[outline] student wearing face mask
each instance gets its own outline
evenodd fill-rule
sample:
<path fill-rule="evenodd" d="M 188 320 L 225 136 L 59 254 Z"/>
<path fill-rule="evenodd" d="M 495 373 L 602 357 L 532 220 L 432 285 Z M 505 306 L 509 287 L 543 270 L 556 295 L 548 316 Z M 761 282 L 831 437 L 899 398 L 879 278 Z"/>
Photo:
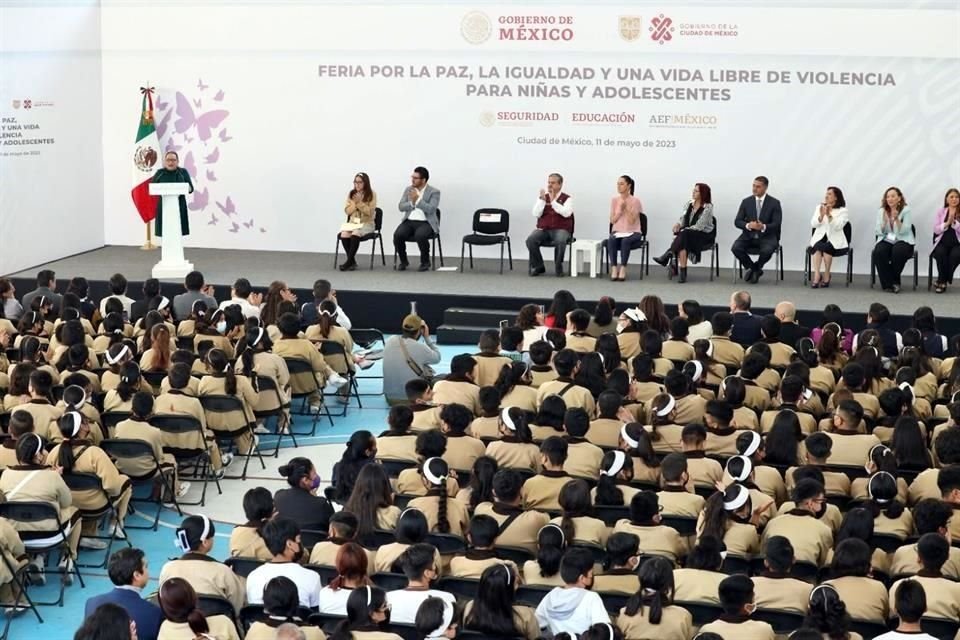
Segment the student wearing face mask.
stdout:
<path fill-rule="evenodd" d="M 271 560 L 255 569 L 247 576 L 246 585 L 247 600 L 249 604 L 259 604 L 263 602 L 265 585 L 278 576 L 285 576 L 294 582 L 297 587 L 300 605 L 308 608 L 318 606 L 318 597 L 321 586 L 319 574 L 301 566 L 298 562 L 303 552 L 300 529 L 295 522 L 286 518 L 274 518 L 264 525 L 261 534 L 269 550 L 273 555 Z"/>
<path fill-rule="evenodd" d="M 316 495 L 321 483 L 320 477 L 311 461 L 303 457 L 295 457 L 279 468 L 280 475 L 286 478 L 290 488 L 277 491 L 274 498 L 278 517 L 289 518 L 298 524 L 301 529 L 327 531 L 333 508 L 325 498 Z"/>
<path fill-rule="evenodd" d="M 748 577 L 740 574 L 727 577 L 720 584 L 718 590 L 720 602 L 723 612 L 719 619 L 701 627 L 700 633 L 704 634 L 709 632 L 716 633 L 723 638 L 741 638 L 753 640 L 773 640 L 776 636 L 771 626 L 765 622 L 750 620 L 750 617 L 756 609 L 754 585 Z"/>

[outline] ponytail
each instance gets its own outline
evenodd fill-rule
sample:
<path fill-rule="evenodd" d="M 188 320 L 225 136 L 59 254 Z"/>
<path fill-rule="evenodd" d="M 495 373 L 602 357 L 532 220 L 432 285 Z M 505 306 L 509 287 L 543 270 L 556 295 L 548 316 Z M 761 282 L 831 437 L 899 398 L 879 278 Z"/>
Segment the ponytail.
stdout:
<path fill-rule="evenodd" d="M 562 530 L 558 525 L 551 523 L 540 529 L 537 536 L 538 550 L 536 561 L 543 577 L 551 577 L 558 574 L 562 557 L 567 545 L 567 538 Z"/>
<path fill-rule="evenodd" d="M 57 422 L 63 439 L 61 443 L 58 455 L 58 466 L 62 467 L 65 472 L 72 472 L 76 462 L 75 456 L 73 450 L 73 446 L 81 442 L 76 438 L 82 428 L 83 420 L 82 414 L 74 410 L 70 410 L 60 417 Z"/>
<path fill-rule="evenodd" d="M 446 462 L 442 458 L 434 457 L 426 460 L 422 465 L 421 473 L 431 485 L 439 490 L 437 520 L 437 531 L 441 533 L 450 533 L 450 526 L 447 513 L 448 490 L 447 483 L 449 473 L 449 468 Z"/>
<path fill-rule="evenodd" d="M 336 305 L 331 301 L 325 300 L 318 306 L 318 314 L 317 323 L 321 336 L 325 339 L 329 338 L 330 332 L 335 323 L 335 318 L 337 314 Z"/>
<path fill-rule="evenodd" d="M 594 501 L 595 505 L 601 505 L 620 506 L 624 505 L 623 491 L 617 486 L 616 479 L 617 478 L 601 474 L 598 480 L 596 488 L 596 493 Z"/>
<path fill-rule="evenodd" d="M 219 374 L 223 374 L 225 379 L 225 393 L 228 395 L 235 395 L 237 391 L 237 381 L 235 373 L 226 354 L 222 349 L 214 348 L 207 353 L 207 362 L 214 371 Z"/>
<path fill-rule="evenodd" d="M 724 506 L 724 493 L 720 491 L 716 491 L 709 497 L 705 503 L 703 515 L 703 526 L 699 534 L 700 537 L 711 536 L 719 540 L 723 540 L 728 523 L 728 516 Z"/>
<path fill-rule="evenodd" d="M 240 362 L 242 363 L 244 375 L 248 378 L 254 390 L 259 392 L 258 381 L 258 376 L 254 369 L 254 355 L 253 347 L 249 345 L 240 353 Z"/>
<path fill-rule="evenodd" d="M 120 376 L 120 380 L 116 389 L 117 393 L 124 402 L 130 401 L 135 393 L 140 387 L 141 373 L 140 367 L 135 361 L 131 360 L 124 364 Z"/>

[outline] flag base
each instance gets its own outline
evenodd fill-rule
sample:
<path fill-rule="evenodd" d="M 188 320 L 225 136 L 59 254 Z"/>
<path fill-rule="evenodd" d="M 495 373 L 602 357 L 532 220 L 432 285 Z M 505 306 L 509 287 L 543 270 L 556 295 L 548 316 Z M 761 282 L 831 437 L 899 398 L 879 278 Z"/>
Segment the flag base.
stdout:
<path fill-rule="evenodd" d="M 149 241 L 139 247 L 142 250 L 155 250 L 159 247 L 158 246 Z"/>

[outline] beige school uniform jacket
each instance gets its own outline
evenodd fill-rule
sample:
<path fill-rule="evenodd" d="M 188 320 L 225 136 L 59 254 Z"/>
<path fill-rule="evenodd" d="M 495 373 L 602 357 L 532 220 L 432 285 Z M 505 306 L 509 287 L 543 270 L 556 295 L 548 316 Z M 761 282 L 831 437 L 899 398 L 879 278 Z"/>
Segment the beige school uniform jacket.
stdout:
<path fill-rule="evenodd" d="M 532 553 L 536 553 L 538 549 L 537 539 L 540 529 L 549 522 L 549 514 L 534 510 L 525 510 L 521 507 L 516 507 L 500 503 L 483 502 L 474 509 L 474 515 L 488 515 L 494 518 L 500 526 L 500 533 L 494 542 L 499 546 L 523 547 Z"/>
<path fill-rule="evenodd" d="M 573 477 L 596 479 L 599 475 L 600 466 L 604 453 L 602 449 L 584 439 L 568 437 L 568 456 L 562 469 Z"/>
<path fill-rule="evenodd" d="M 441 380 L 434 385 L 433 394 L 433 401 L 439 405 L 445 405 L 454 403 L 463 405 L 475 415 L 481 414 L 479 402 L 479 389 L 481 388 L 472 382 Z"/>
<path fill-rule="evenodd" d="M 415 404 L 409 406 L 413 412 L 413 421 L 410 428 L 412 432 L 416 433 L 440 428 L 440 407 L 432 405 Z"/>
<path fill-rule="evenodd" d="M 927 608 L 923 616 L 952 620 L 960 620 L 960 584 L 949 579 L 941 577 L 928 577 L 920 575 L 913 578 L 923 586 L 926 596 Z M 895 611 L 895 604 L 896 590 L 904 580 L 897 580 L 891 587 L 889 591 L 889 611 Z"/>
<path fill-rule="evenodd" d="M 388 432 L 383 432 L 377 438 L 377 449 L 376 458 L 381 459 L 400 460 L 412 462 L 418 462 L 418 457 L 415 450 L 416 434 L 393 435 Z"/>
<path fill-rule="evenodd" d="M 340 344 L 343 348 L 346 355 L 323 356 L 324 360 L 333 370 L 342 375 L 354 372 L 356 368 L 352 355 L 354 344 L 352 337 L 347 329 L 335 325 L 331 327 L 328 335 L 325 339 L 320 332 L 320 325 L 310 325 L 305 332 L 305 339 L 314 342 L 328 341 Z"/>
<path fill-rule="evenodd" d="M 283 338 L 274 343 L 273 353 L 284 359 L 298 359 L 308 362 L 312 368 L 316 384 L 322 388 L 327 377 L 328 366 L 316 346 L 308 340 L 300 338 Z M 293 393 L 306 393 L 315 386 L 309 379 L 305 379 L 307 374 L 290 375 L 290 385 Z"/>
<path fill-rule="evenodd" d="M 412 468 L 401 471 L 396 480 L 396 490 L 398 494 L 417 496 L 423 496 L 427 495 L 427 490 L 417 469 Z M 460 489 L 458 481 L 451 475 L 447 480 L 448 496 L 452 497 L 456 496 Z"/>
<path fill-rule="evenodd" d="M 289 393 L 290 375 L 285 361 L 280 356 L 270 352 L 258 352 L 254 354 L 253 363 L 254 371 L 260 376 L 272 379 L 276 384 L 279 391 L 279 400 L 276 393 L 270 390 L 260 390 L 254 407 L 254 411 L 271 411 L 280 408 L 282 404 L 288 404 L 290 400 Z M 244 373 L 243 360 L 237 360 L 236 371 L 238 376 Z M 191 382 L 197 380 L 192 377 Z M 199 385 L 196 390 L 199 392 Z"/>
<path fill-rule="evenodd" d="M 473 373 L 477 387 L 492 386 L 499 376 L 502 369 L 505 365 L 510 365 L 513 361 L 508 357 L 499 355 L 498 353 L 486 353 L 480 352 L 472 355 L 477 365 Z"/>
<path fill-rule="evenodd" d="M 714 604 L 719 604 L 718 588 L 720 583 L 728 575 L 723 573 L 698 569 L 681 568 L 673 570 L 675 589 L 674 600 L 678 602 L 694 602 Z"/>
<path fill-rule="evenodd" d="M 664 515 L 696 518 L 704 508 L 705 501 L 703 497 L 678 486 L 668 485 L 657 493 L 658 501 Z"/>
<path fill-rule="evenodd" d="M 254 558 L 265 562 L 272 560 L 273 555 L 267 548 L 264 540 L 261 536 L 256 526 L 249 524 L 242 524 L 237 526 L 232 530 L 229 543 L 230 557 Z"/>
<path fill-rule="evenodd" d="M 722 639 L 749 640 L 774 640 L 776 635 L 773 629 L 768 623 L 760 621 L 747 619 L 742 621 L 732 622 L 720 619 L 700 627 L 700 633 L 712 632 L 718 634 Z"/>
<path fill-rule="evenodd" d="M 309 558 L 309 563 L 314 564 L 328 566 L 336 566 L 336 557 L 345 541 L 332 539 L 321 541 L 314 545 Z M 376 552 L 368 549 L 363 549 L 367 557 L 368 573 L 372 575 Z"/>
<path fill-rule="evenodd" d="M 559 494 L 564 485 L 573 479 L 564 471 L 555 471 L 545 470 L 526 480 L 521 488 L 521 500 L 525 508 L 529 509 L 552 510 L 560 511 L 558 499 Z"/>
<path fill-rule="evenodd" d="M 835 587 L 839 595 L 846 605 L 847 611 L 852 618 L 877 622 L 885 622 L 888 614 L 888 593 L 882 582 L 866 577 L 849 576 L 825 581 Z"/>
<path fill-rule="evenodd" d="M 626 519 L 621 519 L 613 528 L 612 533 L 623 532 L 637 535 L 640 541 L 640 548 L 644 554 L 662 556 L 670 560 L 676 564 L 677 560 L 686 553 L 686 545 L 675 529 L 662 525 L 637 525 Z"/>
<path fill-rule="evenodd" d="M 537 389 L 532 386 L 522 385 L 515 385 L 501 400 L 500 407 L 516 407 L 531 412 L 535 411 L 537 407 Z"/>
<path fill-rule="evenodd" d="M 450 468 L 458 470 L 472 470 L 475 460 L 484 455 L 486 448 L 482 442 L 465 434 L 447 434 L 447 447 L 445 452 L 442 457 L 448 464 Z"/>
<path fill-rule="evenodd" d="M 374 560 L 372 573 L 389 573 L 393 572 L 393 565 L 406 550 L 413 545 L 395 542 L 380 546 L 377 550 Z M 442 561 L 439 552 L 435 552 L 434 557 L 434 569 L 439 575 L 442 570 Z"/>
<path fill-rule="evenodd" d="M 920 572 L 922 568 L 918 562 L 917 543 L 901 546 L 893 553 L 890 570 L 891 575 L 897 575 L 906 574 L 915 575 Z M 941 569 L 943 575 L 955 580 L 960 580 L 960 549 L 951 545 L 948 558 Z"/>
<path fill-rule="evenodd" d="M 620 432 L 623 422 L 617 419 L 602 418 L 598 418 L 590 422 L 590 426 L 585 436 L 586 440 L 599 447 L 614 448 L 618 447 Z"/>
<path fill-rule="evenodd" d="M 93 445 L 76 443 L 72 446 L 75 459 L 73 472 L 94 474 L 99 477 L 107 494 L 116 501 L 123 494 L 129 494 L 132 490 L 129 478 L 125 475 L 121 474 L 109 456 L 101 449 Z M 92 490 L 73 491 L 73 505 L 82 511 L 91 511 L 99 509 L 105 506 L 105 498 L 100 491 Z M 61 449 L 67 443 L 61 443 L 54 447 L 47 456 L 47 464 L 54 466 L 59 465 L 59 454 Z"/>
<path fill-rule="evenodd" d="M 449 533 L 463 537 L 469 526 L 470 515 L 466 506 L 451 496 L 446 499 L 446 515 L 450 528 Z M 408 508 L 417 508 L 423 511 L 431 532 L 437 532 L 440 494 L 435 491 L 429 491 L 426 496 L 415 498 L 408 503 Z"/>
<path fill-rule="evenodd" d="M 574 529 L 574 541 L 578 543 L 584 543 L 605 546 L 610 533 L 609 529 L 603 521 L 592 517 L 583 516 L 572 518 Z M 558 517 L 550 521 L 552 524 L 561 525 L 562 518 Z"/>
<path fill-rule="evenodd" d="M 734 366 L 739 368 L 742 363 L 744 355 L 744 348 L 737 343 L 731 341 L 728 336 L 714 336 L 710 338 L 713 347 L 713 359 L 726 366 Z"/>
<path fill-rule="evenodd" d="M 558 374 L 552 366 L 546 365 L 533 365 L 531 368 L 531 387 L 537 389 L 545 383 L 558 379 Z"/>
<path fill-rule="evenodd" d="M 595 349 L 597 339 L 587 334 L 571 333 L 566 335 L 566 348 L 582 354 L 593 352 Z"/>
<path fill-rule="evenodd" d="M 755 602 L 758 609 L 776 609 L 794 612 L 805 615 L 809 608 L 809 595 L 812 589 L 812 584 L 794 578 L 768 575 L 752 577 L 755 587 Z"/>
<path fill-rule="evenodd" d="M 163 565 L 159 578 L 160 584 L 172 577 L 182 578 L 189 581 L 198 595 L 214 595 L 228 600 L 237 612 L 246 604 L 246 592 L 245 579 L 237 575 L 227 566 L 206 555 L 190 552 Z"/>
<path fill-rule="evenodd" d="M 502 560 L 498 558 L 493 550 L 477 550 L 471 549 L 464 554 L 453 557 L 450 561 L 450 575 L 456 577 L 479 579 L 486 568 L 496 565 L 507 565 L 512 569 L 515 575 L 519 575 L 519 571 L 514 562 L 509 560 Z"/>
<path fill-rule="evenodd" d="M 474 419 L 471 423 L 467 431 L 472 437 L 479 439 L 500 439 L 499 426 L 499 416 L 492 417 L 479 417 Z"/>
<path fill-rule="evenodd" d="M 57 407 L 45 400 L 35 399 L 23 404 L 16 406 L 12 413 L 24 411 L 32 415 L 34 422 L 34 432 L 48 441 L 58 440 L 61 439 L 59 428 L 56 422 L 63 414 Z"/>
<path fill-rule="evenodd" d="M 764 545 L 769 538 L 778 535 L 786 537 L 791 541 L 794 547 L 795 560 L 815 564 L 819 566 L 825 564 L 829 550 L 833 547 L 833 532 L 827 525 L 805 510 L 793 509 L 783 515 L 779 515 L 771 519 L 767 524 L 763 532 L 762 540 Z"/>
<path fill-rule="evenodd" d="M 236 375 L 236 391 L 232 396 L 241 400 L 244 409 L 225 413 L 213 412 L 206 412 L 206 421 L 207 427 L 215 431 L 236 431 L 251 423 L 255 422 L 254 409 L 258 402 L 258 393 L 253 387 L 248 377 L 244 375 Z M 200 397 L 215 395 L 231 395 L 226 393 L 226 378 L 221 375 L 211 375 L 201 378 L 198 391 Z"/>
<path fill-rule="evenodd" d="M 513 437 L 506 437 L 489 443 L 486 447 L 485 454 L 493 458 L 497 461 L 499 468 L 527 469 L 539 472 L 541 468 L 539 447 L 532 443 L 523 443 Z"/>
<path fill-rule="evenodd" d="M 691 613 L 680 606 L 670 605 L 663 609 L 661 619 L 658 624 L 653 624 L 648 619 L 650 608 L 646 606 L 634 616 L 627 616 L 623 608 L 617 620 L 617 625 L 623 633 L 625 640 L 690 640 L 693 636 L 693 625 Z"/>
<path fill-rule="evenodd" d="M 7 468 L 0 477 L 0 490 L 9 502 L 42 502 L 50 504 L 57 509 L 60 520 L 66 524 L 73 523 L 75 527 L 80 515 L 73 503 L 73 495 L 59 473 L 50 467 L 34 465 L 18 465 Z M 57 532 L 57 523 L 50 520 L 26 523 L 17 521 L 11 523 L 24 539 L 24 532 Z"/>
<path fill-rule="evenodd" d="M 161 431 L 147 422 L 131 419 L 118 422 L 115 428 L 114 438 L 123 439 L 139 440 L 148 443 L 162 467 L 171 467 L 175 465 L 175 460 L 172 455 L 163 452 L 163 435 Z M 157 470 L 155 460 L 147 456 L 138 458 L 121 458 L 117 460 L 117 467 L 120 472 L 135 478 L 145 477 Z"/>
<path fill-rule="evenodd" d="M 684 425 L 703 422 L 706 406 L 706 400 L 701 396 L 693 394 L 676 398 L 676 414 L 674 420 L 678 425 Z"/>
<path fill-rule="evenodd" d="M 618 593 L 632 595 L 640 589 L 639 577 L 635 571 L 628 568 L 609 569 L 600 575 L 595 575 L 592 590 L 601 593 Z"/>
<path fill-rule="evenodd" d="M 159 395 L 155 401 L 154 411 L 155 415 L 186 415 L 197 419 L 200 423 L 203 435 L 209 438 L 213 438 L 206 426 L 206 418 L 202 407 L 198 399 L 187 395 L 179 391 L 173 391 Z M 190 449 L 195 448 L 199 449 L 207 447 L 207 442 L 201 438 L 199 434 L 190 433 L 182 434 L 173 434 L 161 431 L 163 446 L 168 447 Z"/>
<path fill-rule="evenodd" d="M 595 413 L 595 401 L 590 391 L 584 387 L 576 384 L 568 378 L 558 378 L 540 385 L 538 389 L 537 400 L 538 408 L 546 397 L 552 395 L 560 395 L 565 402 L 567 409 L 576 407 L 583 408 L 591 418 Z"/>

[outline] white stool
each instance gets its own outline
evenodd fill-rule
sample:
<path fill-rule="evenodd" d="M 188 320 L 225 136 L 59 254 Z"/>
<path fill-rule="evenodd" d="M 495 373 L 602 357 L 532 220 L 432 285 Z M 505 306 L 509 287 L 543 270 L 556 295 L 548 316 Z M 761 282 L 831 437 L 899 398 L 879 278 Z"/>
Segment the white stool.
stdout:
<path fill-rule="evenodd" d="M 571 261 L 571 276 L 574 277 L 578 276 L 579 267 L 583 261 L 589 261 L 589 272 L 591 278 L 596 278 L 600 268 L 600 259 L 601 255 L 600 248 L 605 241 L 604 240 L 582 239 L 577 239 L 570 248 L 572 252 Z M 580 254 L 585 254 L 582 258 Z"/>

